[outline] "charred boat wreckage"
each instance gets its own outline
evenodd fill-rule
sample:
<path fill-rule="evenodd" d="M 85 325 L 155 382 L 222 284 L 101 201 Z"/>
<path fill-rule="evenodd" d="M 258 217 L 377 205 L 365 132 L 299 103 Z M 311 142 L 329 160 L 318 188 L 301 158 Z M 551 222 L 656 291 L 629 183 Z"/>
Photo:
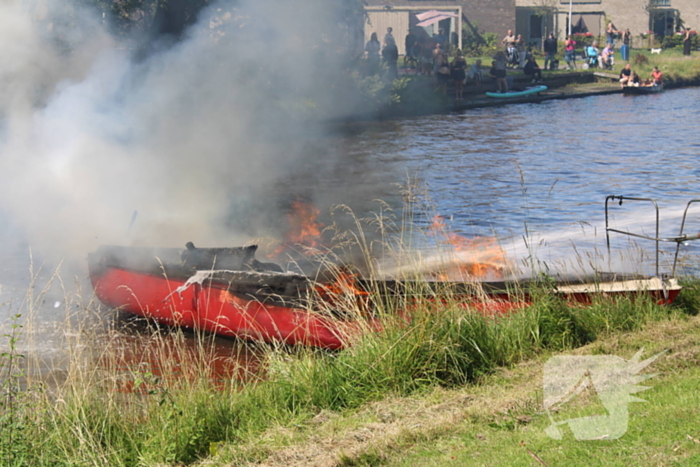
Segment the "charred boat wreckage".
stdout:
<path fill-rule="evenodd" d="M 329 268 L 312 276 L 286 270 L 277 263 L 257 261 L 256 256 L 257 246 L 225 248 L 198 248 L 189 242 L 185 248 L 157 248 L 114 246 L 102 246 L 88 256 L 89 275 L 97 298 L 106 305 L 168 325 L 200 330 L 237 338 L 316 346 L 334 349 L 347 346 L 351 336 L 364 330 L 381 328 L 377 309 L 401 309 L 379 306 L 394 299 L 408 308 L 419 300 L 439 301 L 445 296 L 481 313 L 498 314 L 516 310 L 530 304 L 531 292 L 540 283 L 524 280 L 487 280 L 476 277 L 465 280 L 399 280 L 367 279 L 340 269 Z M 597 273 L 587 277 L 555 277 L 551 291 L 574 303 L 589 304 L 599 295 L 648 295 L 659 303 L 671 303 L 682 289 L 675 277 L 658 275 L 658 242 L 674 242 L 678 244 L 700 237 L 683 234 L 684 217 L 680 235 L 669 238 L 658 238 L 658 212 L 656 237 L 642 236 L 608 227 L 609 201 L 650 200 L 612 196 L 606 200 L 606 234 L 617 233 L 654 240 L 657 246 L 657 275 Z M 358 313 L 347 312 L 353 307 Z"/>

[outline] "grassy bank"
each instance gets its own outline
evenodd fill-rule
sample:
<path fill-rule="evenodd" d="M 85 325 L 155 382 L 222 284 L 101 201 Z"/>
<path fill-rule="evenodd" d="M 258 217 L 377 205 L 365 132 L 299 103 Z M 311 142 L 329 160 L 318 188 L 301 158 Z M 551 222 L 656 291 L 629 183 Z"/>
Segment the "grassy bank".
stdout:
<path fill-rule="evenodd" d="M 454 92 L 451 88 L 446 92 L 437 89 L 433 76 L 417 76 L 408 74 L 392 82 L 377 77 L 361 79 L 359 87 L 366 101 L 373 103 L 364 106 L 365 111 L 355 118 L 397 118 L 408 116 L 448 112 L 452 110 Z M 661 54 L 651 54 L 649 50 L 631 50 L 630 63 L 633 69 L 644 79 L 650 78 L 653 67 L 657 65 L 663 73 L 666 86 L 670 88 L 700 85 L 700 52 L 693 52 L 689 58 L 682 55 L 682 49 L 664 49 Z M 564 68 L 554 71 L 543 71 L 544 84 L 552 84 L 557 77 L 562 78 L 566 75 L 571 84 L 584 82 L 596 69 L 582 70 L 583 62 L 578 62 L 576 72 L 580 74 L 576 77 Z M 468 82 L 464 91 L 466 103 L 472 97 L 481 97 L 491 83 L 488 72 L 492 58 L 487 56 L 479 57 L 482 61 L 486 87 L 477 87 Z M 624 64 L 617 50 L 615 69 L 604 72 L 617 77 Z M 526 78 L 521 70 L 511 70 L 507 73 L 517 80 Z M 583 90 L 587 87 L 594 88 L 598 85 L 592 81 L 579 88 Z M 476 61 L 477 57 L 468 57 L 467 62 L 471 65 Z M 544 65 L 542 56 L 537 58 L 540 66 Z M 560 66 L 564 66 L 563 55 L 560 55 Z"/>
<path fill-rule="evenodd" d="M 700 52 L 694 51 L 687 57 L 682 54 L 682 48 L 665 49 L 659 54 L 652 54 L 649 49 L 631 49 L 629 62 L 632 68 L 643 78 L 648 78 L 654 66 L 658 66 L 665 75 L 665 79 L 673 83 L 685 83 L 697 85 L 700 79 Z M 570 72 L 565 67 L 563 51 L 556 56 L 560 63 L 560 69 L 555 71 L 548 71 L 544 72 L 544 77 Z M 607 73 L 618 73 L 627 62 L 623 61 L 620 52 L 615 50 L 615 69 Z M 488 69 L 493 58 L 484 56 L 478 58 L 482 60 L 482 65 Z M 544 65 L 542 55 L 535 55 L 540 66 Z M 583 61 L 577 61 L 577 71 L 586 71 L 582 69 Z M 469 63 L 475 62 L 477 57 L 468 59 Z M 597 71 L 593 69 L 589 71 Z"/>
<path fill-rule="evenodd" d="M 652 69 L 656 66 L 664 73 L 664 78 L 665 84 L 669 87 L 694 86 L 700 85 L 700 52 L 694 52 L 688 57 L 682 55 L 682 49 L 672 49 L 664 50 L 659 54 L 651 54 L 649 50 L 632 50 L 630 54 L 630 62 L 631 68 L 639 74 L 643 79 L 650 78 Z M 618 54 L 614 72 L 619 73 L 626 62 L 622 61 Z"/>
<path fill-rule="evenodd" d="M 543 366 L 554 353 L 546 352 L 512 367 L 499 370 L 479 380 L 479 384 L 450 389 L 440 388 L 405 398 L 392 397 L 365 406 L 357 411 L 338 414 L 323 412 L 306 424 L 292 430 L 277 428 L 269 431 L 256 445 L 275 445 L 265 466 L 295 465 L 476 466 L 488 465 L 503 466 L 696 466 L 700 460 L 700 396 L 696 390 L 700 359 L 700 319 L 667 319 L 636 331 L 606 335 L 593 343 L 575 350 L 567 351 L 566 355 L 590 355 L 613 354 L 627 359 L 644 347 L 644 358 L 663 351 L 668 351 L 642 373 L 659 374 L 642 384 L 651 388 L 636 395 L 648 402 L 630 403 L 628 432 L 618 440 L 577 441 L 569 431 L 561 440 L 550 439 L 545 432 L 551 421 L 542 410 Z"/>
<path fill-rule="evenodd" d="M 410 319 L 387 319 L 382 332 L 368 333 L 347 350 L 333 353 L 303 348 L 290 349 L 265 346 L 264 379 L 245 383 L 235 378 L 212 381 L 210 374 L 211 338 L 200 335 L 194 352 L 177 347 L 184 340 L 167 338 L 155 329 L 150 337 L 154 350 L 148 359 L 125 360 L 109 350 L 110 334 L 78 329 L 71 344 L 72 358 L 61 382 L 48 387 L 43 384 L 21 387 L 23 365 L 13 336 L 3 343 L 3 370 L 6 376 L 2 406 L 0 453 L 4 465 L 99 465 L 122 466 L 151 465 L 187 465 L 204 462 L 208 465 L 225 465 L 275 461 L 282 446 L 304 444 L 330 427 L 325 421 L 365 411 L 372 405 L 408 397 L 423 404 L 440 394 L 479 392 L 499 368 L 510 368 L 524 361 L 538 361 L 552 352 L 570 350 L 604 338 L 640 330 L 652 323 L 681 323 L 697 311 L 700 294 L 695 286 L 686 288 L 676 307 L 659 306 L 643 297 L 599 301 L 587 308 L 571 307 L 549 292 L 546 280 L 533 305 L 515 314 L 490 318 L 456 303 L 449 295 L 413 306 Z M 332 461 L 350 465 L 383 463 L 394 457 L 391 452 L 336 452 Z M 399 430 L 411 446 L 423 437 L 433 438 L 451 425 L 442 426 L 435 420 L 426 420 L 429 430 L 407 428 Z M 395 307 L 404 307 L 399 301 L 385 305 L 386 316 L 395 316 Z M 517 422 L 499 421 L 506 433 Z"/>

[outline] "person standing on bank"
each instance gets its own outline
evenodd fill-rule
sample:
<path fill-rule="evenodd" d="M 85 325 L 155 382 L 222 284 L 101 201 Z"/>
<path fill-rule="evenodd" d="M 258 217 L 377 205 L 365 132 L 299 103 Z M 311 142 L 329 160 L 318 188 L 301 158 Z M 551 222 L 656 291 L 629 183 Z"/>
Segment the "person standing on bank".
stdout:
<path fill-rule="evenodd" d="M 565 59 L 567 70 L 570 70 L 572 65 L 574 70 L 576 69 L 575 58 L 575 47 L 577 42 L 573 40 L 572 36 L 569 36 L 565 43 Z"/>
<path fill-rule="evenodd" d="M 614 45 L 614 41 L 615 37 L 618 32 L 612 22 L 609 22 L 606 29 L 606 44 L 609 44 Z"/>
<path fill-rule="evenodd" d="M 466 77 L 466 73 L 467 63 L 460 49 L 457 49 L 456 55 L 451 64 L 451 75 L 455 85 L 455 99 L 460 101 L 463 97 L 463 89 L 464 81 Z"/>
<path fill-rule="evenodd" d="M 498 92 L 504 93 L 508 91 L 507 77 L 506 68 L 506 56 L 504 52 L 499 51 L 494 55 L 490 75 L 494 77 L 496 81 L 497 85 Z"/>
<path fill-rule="evenodd" d="M 547 70 L 554 64 L 558 46 L 557 41 L 554 37 L 554 33 L 550 32 L 549 36 L 544 42 L 544 50 L 545 54 L 544 65 L 544 69 Z"/>
<path fill-rule="evenodd" d="M 623 44 L 620 49 L 623 61 L 629 61 L 630 44 L 631 36 L 630 30 L 626 29 L 622 35 L 622 40 Z"/>
<path fill-rule="evenodd" d="M 387 27 L 387 32 L 384 37 L 384 47 L 385 47 L 392 44 L 395 45 L 395 40 L 393 36 L 393 28 L 391 27 Z"/>
<path fill-rule="evenodd" d="M 447 54 L 443 52 L 439 52 L 436 58 L 435 70 L 436 86 L 436 91 L 446 94 L 448 84 L 451 76 L 451 72 L 450 63 Z"/>
<path fill-rule="evenodd" d="M 467 75 L 468 78 L 473 80 L 476 86 L 481 86 L 482 84 L 483 77 L 481 68 L 482 60 L 478 59 L 472 66 L 468 72 Z"/>
<path fill-rule="evenodd" d="M 690 56 L 691 46 L 691 39 L 690 30 L 691 29 L 687 28 L 685 30 L 685 34 L 683 42 L 683 55 L 686 56 Z"/>
<path fill-rule="evenodd" d="M 437 76 L 438 64 L 440 62 L 441 56 L 443 52 L 439 43 L 435 43 L 435 47 L 432 51 L 432 56 L 433 74 Z"/>
<path fill-rule="evenodd" d="M 389 42 L 382 50 L 382 57 L 388 68 L 388 76 L 390 80 L 398 79 L 398 68 L 397 63 L 399 55 L 398 48 L 395 43 Z"/>
<path fill-rule="evenodd" d="M 381 45 L 378 40 L 377 33 L 373 32 L 370 39 L 365 46 L 365 50 L 367 53 L 368 75 L 372 76 L 376 74 L 379 68 L 380 58 Z"/>
<path fill-rule="evenodd" d="M 437 44 L 440 44 L 442 50 L 446 53 L 447 53 L 449 48 L 449 44 L 447 40 L 447 36 L 444 33 L 443 29 L 439 29 L 438 32 L 433 38 Z"/>
<path fill-rule="evenodd" d="M 409 29 L 408 33 L 405 38 L 405 46 L 404 65 L 406 65 L 408 61 L 415 62 L 417 58 L 416 50 L 416 46 L 418 42 L 418 38 L 414 33 L 412 29 Z"/>
<path fill-rule="evenodd" d="M 516 38 L 516 49 L 518 53 L 519 65 L 521 69 L 525 66 L 528 57 L 526 51 L 526 46 L 524 38 L 519 34 Z"/>

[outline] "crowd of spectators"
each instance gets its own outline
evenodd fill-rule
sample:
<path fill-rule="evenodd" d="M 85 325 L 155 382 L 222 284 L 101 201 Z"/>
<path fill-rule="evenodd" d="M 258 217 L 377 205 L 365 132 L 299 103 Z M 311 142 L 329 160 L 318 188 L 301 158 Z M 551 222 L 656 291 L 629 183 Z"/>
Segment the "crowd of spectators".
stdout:
<path fill-rule="evenodd" d="M 456 99 L 463 99 L 463 86 L 468 82 L 480 87 L 483 82 L 482 62 L 478 59 L 470 68 L 460 49 L 452 45 L 442 29 L 430 36 L 421 28 L 412 28 L 404 38 L 405 54 L 403 60 L 403 69 L 414 70 L 415 75 L 432 75 L 436 90 L 445 93 L 450 83 L 454 85 Z M 520 69 L 533 83 L 543 81 L 543 71 L 559 70 L 560 66 L 557 57 L 560 45 L 553 32 L 549 33 L 543 44 L 544 65 L 541 69 L 532 50 L 520 35 L 516 35 L 509 29 L 499 43 L 504 47 L 494 55 L 489 74 L 494 80 L 500 93 L 508 91 L 507 68 Z M 605 30 L 606 46 L 600 52 L 597 41 L 580 49 L 584 68 L 598 67 L 613 70 L 615 63 L 615 42 L 618 38 L 621 43 L 620 50 L 622 61 L 629 61 L 631 35 L 629 29 L 619 30 L 610 21 Z M 375 32 L 365 46 L 367 58 L 367 74 L 373 75 L 378 73 L 381 61 L 385 63 L 388 75 L 392 80 L 399 76 L 398 62 L 399 54 L 392 28 L 388 27 L 381 44 Z M 580 45 L 572 35 L 563 40 L 565 66 L 567 70 L 576 69 L 577 49 Z M 622 86 L 639 82 L 661 83 L 661 72 L 656 68 L 650 80 L 641 80 L 630 68 L 629 63 L 620 73 L 620 82 Z M 689 43 L 687 31 L 684 44 Z M 450 54 L 453 47 L 457 50 Z"/>

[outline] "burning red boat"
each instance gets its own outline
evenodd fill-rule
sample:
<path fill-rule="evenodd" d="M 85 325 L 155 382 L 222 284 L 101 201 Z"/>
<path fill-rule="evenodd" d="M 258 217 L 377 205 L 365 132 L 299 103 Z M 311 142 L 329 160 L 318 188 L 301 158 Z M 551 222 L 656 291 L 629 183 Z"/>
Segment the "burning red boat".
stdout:
<path fill-rule="evenodd" d="M 312 281 L 303 275 L 283 272 L 277 264 L 260 262 L 254 258 L 257 246 L 233 248 L 196 248 L 190 242 L 186 249 L 103 246 L 88 256 L 89 273 L 96 295 L 104 304 L 169 325 L 209 331 L 220 335 L 268 341 L 278 340 L 288 343 L 334 348 L 342 347 L 346 334 L 339 320 L 311 311 L 308 301 Z"/>
<path fill-rule="evenodd" d="M 482 313 L 498 314 L 521 308 L 529 303 L 532 284 L 526 281 L 420 282 L 360 279 L 353 276 L 334 274 L 329 280 L 316 279 L 297 273 L 285 272 L 277 264 L 261 262 L 255 259 L 256 246 L 233 248 L 197 248 L 190 243 L 185 249 L 102 246 L 88 257 L 90 276 L 96 295 L 104 304 L 169 325 L 208 331 L 221 335 L 249 339 L 308 345 L 336 349 L 347 345 L 349 337 L 363 329 L 380 327 L 372 309 L 381 301 L 398 297 L 407 306 L 419 300 L 455 300 Z M 634 275 L 600 274 L 590 278 L 558 279 L 552 291 L 572 302 L 589 303 L 598 295 L 649 294 L 660 303 L 671 303 L 681 289 L 675 279 Z M 344 297 L 351 297 L 363 312 L 352 315 L 333 305 Z"/>
<path fill-rule="evenodd" d="M 337 268 L 317 268 L 313 274 L 288 272 L 275 263 L 258 261 L 255 257 L 257 246 L 229 248 L 197 248 L 189 242 L 184 249 L 103 246 L 88 256 L 89 273 L 96 295 L 104 304 L 169 325 L 179 326 L 240 338 L 316 346 L 334 349 L 346 346 L 352 336 L 366 329 L 378 329 L 382 326 L 376 315 L 378 309 L 394 309 L 403 315 L 420 301 L 455 301 L 480 313 L 491 315 L 501 314 L 527 306 L 531 302 L 533 291 L 542 291 L 542 284 L 536 281 L 510 280 L 484 280 L 484 273 L 498 272 L 505 260 L 493 247 L 496 242 L 491 239 L 467 239 L 444 232 L 442 219 L 434 219 L 433 228 L 457 251 L 469 250 L 471 258 L 479 258 L 472 263 L 458 262 L 437 269 L 424 280 L 389 280 L 365 279 Z M 589 277 L 554 277 L 545 292 L 557 294 L 572 303 L 590 304 L 599 296 L 649 296 L 661 304 L 671 303 L 682 289 L 674 277 L 679 246 L 686 241 L 700 239 L 700 234 L 685 235 L 684 228 L 689 207 L 700 200 L 691 200 L 686 207 L 679 235 L 668 238 L 659 238 L 659 215 L 657 203 L 651 199 L 616 196 L 607 196 L 605 203 L 606 234 L 608 239 L 611 232 L 654 241 L 656 245 L 656 270 L 654 276 L 610 273 L 597 273 Z M 656 210 L 656 233 L 653 237 L 616 229 L 609 226 L 610 201 L 620 202 L 635 201 L 651 202 Z M 668 277 L 659 275 L 659 242 L 671 242 L 677 244 L 672 274 Z M 297 242 L 308 246 L 306 232 L 318 237 L 320 229 L 300 229 Z M 316 211 L 305 209 L 306 217 L 315 222 Z"/>

